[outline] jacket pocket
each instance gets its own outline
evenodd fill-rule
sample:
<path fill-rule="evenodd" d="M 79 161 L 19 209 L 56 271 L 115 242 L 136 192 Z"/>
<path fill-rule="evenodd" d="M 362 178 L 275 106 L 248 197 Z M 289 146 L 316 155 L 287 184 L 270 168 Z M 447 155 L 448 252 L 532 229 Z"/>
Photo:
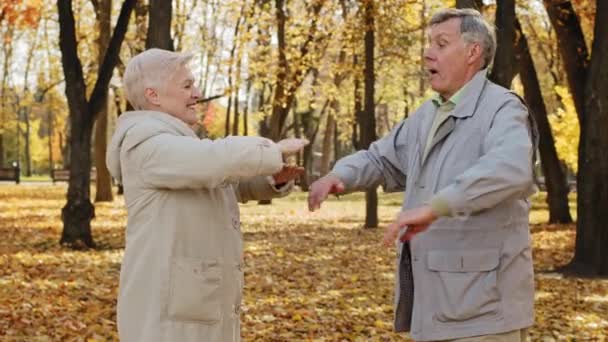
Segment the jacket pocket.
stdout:
<path fill-rule="evenodd" d="M 168 304 L 168 314 L 170 319 L 181 321 L 189 321 L 210 324 L 219 322 L 221 315 L 221 299 L 220 286 L 222 278 L 220 265 L 218 261 L 212 260 L 211 261 L 194 258 L 175 258 L 172 260 Z"/>
<path fill-rule="evenodd" d="M 497 268 L 499 264 L 499 249 L 486 249 L 484 250 L 462 251 L 432 251 L 428 253 L 427 265 L 430 272 L 430 288 L 432 292 L 426 295 L 434 297 L 433 303 L 434 320 L 440 323 L 473 323 L 493 318 L 499 315 L 501 311 L 500 300 L 500 295 L 497 284 Z"/>

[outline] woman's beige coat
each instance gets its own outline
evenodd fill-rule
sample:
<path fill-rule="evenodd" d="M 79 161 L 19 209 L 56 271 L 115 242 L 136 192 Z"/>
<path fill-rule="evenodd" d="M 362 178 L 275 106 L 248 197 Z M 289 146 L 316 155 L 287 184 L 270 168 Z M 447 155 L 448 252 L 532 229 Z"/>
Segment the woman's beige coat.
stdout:
<path fill-rule="evenodd" d="M 281 153 L 277 145 L 266 139 L 257 137 L 231 137 L 217 140 L 199 139 L 185 123 L 165 113 L 144 111 L 121 114 L 107 154 L 107 164 L 113 176 L 123 185 L 128 215 L 125 252 L 121 270 L 117 314 L 119 337 L 124 342 L 146 341 L 186 342 L 191 341 L 240 341 L 239 320 L 243 286 L 242 234 L 240 228 L 238 201 L 272 198 L 286 194 L 292 186 L 278 191 L 273 188 L 266 177 L 280 170 L 283 164 Z"/>

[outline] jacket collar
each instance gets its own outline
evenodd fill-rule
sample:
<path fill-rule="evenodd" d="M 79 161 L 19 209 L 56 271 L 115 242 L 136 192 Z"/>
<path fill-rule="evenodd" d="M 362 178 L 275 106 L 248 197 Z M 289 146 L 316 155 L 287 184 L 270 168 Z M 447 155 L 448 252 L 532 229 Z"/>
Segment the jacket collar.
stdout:
<path fill-rule="evenodd" d="M 155 111 L 144 110 L 140 111 L 133 111 L 124 113 L 118 117 L 119 121 L 126 120 L 130 121 L 134 120 L 137 121 L 147 119 L 151 119 L 163 122 L 177 132 L 182 135 L 188 136 L 197 137 L 194 131 L 185 123 L 179 119 L 169 114 L 163 112 Z"/>
<path fill-rule="evenodd" d="M 487 81 L 487 69 L 482 69 L 469 81 L 459 96 L 458 101 L 451 115 L 452 116 L 458 118 L 464 118 L 472 116 L 474 113 L 479 99 Z"/>

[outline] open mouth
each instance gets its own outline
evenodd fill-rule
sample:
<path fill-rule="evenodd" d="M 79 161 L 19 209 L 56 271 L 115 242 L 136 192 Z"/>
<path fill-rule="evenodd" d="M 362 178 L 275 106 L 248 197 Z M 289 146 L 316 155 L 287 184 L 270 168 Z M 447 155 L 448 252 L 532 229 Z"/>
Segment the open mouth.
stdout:
<path fill-rule="evenodd" d="M 429 76 L 433 76 L 438 74 L 438 73 L 437 69 L 432 68 L 428 68 L 427 71 L 429 75 Z"/>

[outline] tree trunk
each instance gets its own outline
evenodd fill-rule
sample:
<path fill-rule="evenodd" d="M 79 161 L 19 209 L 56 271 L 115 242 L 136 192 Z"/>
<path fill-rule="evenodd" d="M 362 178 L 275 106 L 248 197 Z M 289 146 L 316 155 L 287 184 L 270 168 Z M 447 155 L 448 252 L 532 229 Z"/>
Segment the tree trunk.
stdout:
<path fill-rule="evenodd" d="M 3 45 L 2 43 L 3 55 L 2 79 L 0 82 L 0 167 L 4 167 L 5 163 L 5 146 L 4 141 L 5 127 L 7 120 L 5 110 L 6 100 L 8 96 L 6 95 L 8 79 L 9 68 L 11 64 L 11 60 L 13 48 L 13 41 L 12 37 L 15 30 L 10 25 L 5 33 L 5 41 Z"/>
<path fill-rule="evenodd" d="M 515 63 L 512 62 L 515 60 L 515 31 L 514 27 L 515 21 L 515 0 L 497 0 L 497 6 L 495 24 L 497 28 L 497 48 L 492 69 L 489 78 L 494 82 L 506 88 L 510 88 L 513 79 L 515 75 Z"/>
<path fill-rule="evenodd" d="M 575 255 L 570 265 L 570 269 L 579 273 L 604 276 L 608 275 L 608 216 L 608 160 L 605 155 L 608 148 L 608 134 L 604 133 L 608 130 L 608 69 L 604 66 L 608 58 L 608 1 L 598 0 L 597 4 L 592 54 L 585 91 L 584 114 L 581 121 L 581 129 L 579 149 L 579 169 L 577 177 L 578 187 L 577 230 L 575 250 Z"/>
<path fill-rule="evenodd" d="M 420 61 L 424 61 L 426 59 L 424 58 L 426 47 L 426 40 L 428 32 L 425 28 L 420 31 L 420 52 L 419 50 Z M 427 9 L 426 0 L 422 0 L 421 4 L 420 19 L 421 27 L 427 28 L 427 22 L 426 11 Z M 419 85 L 418 89 L 420 97 L 423 97 L 426 89 L 426 77 L 421 76 L 419 79 Z M 426 73 L 424 63 L 420 63 L 419 70 L 422 76 Z"/>
<path fill-rule="evenodd" d="M 129 18 L 135 4 L 135 0 L 125 0 L 122 6 L 116 26 L 104 59 L 101 66 L 89 102 L 86 98 L 87 91 L 82 69 L 82 65 L 78 56 L 74 18 L 71 0 L 57 0 L 57 6 L 59 15 L 60 35 L 60 44 L 65 81 L 65 91 L 68 102 L 70 127 L 70 178 L 68 184 L 67 202 L 62 211 L 62 218 L 64 225 L 60 243 L 73 248 L 86 248 L 95 246 L 92 236 L 90 221 L 95 215 L 93 206 L 90 200 L 91 139 L 94 120 L 96 115 L 107 100 L 108 87 L 114 68 L 118 61 L 118 55 L 128 26 Z"/>
<path fill-rule="evenodd" d="M 31 124 L 30 120 L 31 106 L 32 105 L 24 106 L 19 105 L 20 110 L 23 115 L 23 120 L 25 121 L 26 127 L 24 137 L 24 148 L 25 158 L 26 174 L 29 178 L 32 174 L 31 149 L 30 147 L 31 131 Z M 23 97 L 25 97 L 30 93 L 29 88 L 28 82 L 29 74 L 31 67 L 35 49 L 37 48 L 38 38 L 38 31 L 39 25 L 37 25 L 35 34 L 34 41 L 29 50 L 27 56 L 25 69 L 24 76 L 24 80 Z"/>
<path fill-rule="evenodd" d="M 52 112 L 48 107 L 46 110 L 48 125 L 49 126 L 48 131 L 48 153 L 49 171 L 49 175 L 51 175 L 54 168 L 53 155 L 53 148 L 54 124 L 54 120 Z"/>
<path fill-rule="evenodd" d="M 563 61 L 566 72 L 568 83 L 580 121 L 584 112 L 585 100 L 585 84 L 589 62 L 589 54 L 579 20 L 575 12 L 571 1 L 567 0 L 544 0 L 544 4 L 553 27 L 557 34 L 557 42 Z"/>
<path fill-rule="evenodd" d="M 277 141 L 281 136 L 281 132 L 289 110 L 288 95 L 288 90 L 286 89 L 287 71 L 288 65 L 286 52 L 287 48 L 285 35 L 286 15 L 284 7 L 284 0 L 276 0 L 275 5 L 277 24 L 278 61 L 278 69 L 276 77 L 276 83 L 275 94 L 272 106 L 272 112 L 270 120 L 270 139 Z"/>
<path fill-rule="evenodd" d="M 111 177 L 106 165 L 105 158 L 107 147 L 108 109 L 108 104 L 106 100 L 102 105 L 101 109 L 97 117 L 95 128 L 95 143 L 94 154 L 97 177 L 96 180 L 96 191 L 95 202 L 111 202 L 113 199 Z M 110 40 L 112 0 L 97 0 L 95 9 L 99 31 L 98 44 L 99 49 L 98 62 L 101 65 Z"/>
<path fill-rule="evenodd" d="M 32 169 L 31 146 L 30 140 L 31 136 L 31 131 L 30 112 L 30 108 L 23 108 L 24 119 L 26 124 L 26 127 L 24 137 L 24 145 L 25 152 L 24 150 L 25 156 L 26 176 L 31 177 L 32 175 Z"/>
<path fill-rule="evenodd" d="M 516 20 L 515 25 L 519 37 L 516 48 L 519 60 L 520 78 L 523 85 L 526 101 L 530 107 L 531 113 L 534 117 L 538 127 L 539 133 L 539 149 L 542 167 L 547 189 L 547 202 L 550 214 L 549 223 L 572 223 L 569 207 L 568 196 L 569 191 L 565 175 L 563 172 L 557 153 L 553 136 L 547 114 L 536 70 L 529 48 L 526 37 L 524 35 L 519 20 Z"/>
<path fill-rule="evenodd" d="M 238 85 L 237 88 L 234 94 L 233 93 L 234 111 L 234 117 L 232 131 L 234 136 L 238 136 L 239 134 L 239 125 L 240 121 L 239 112 L 239 106 L 238 100 L 239 102 L 238 93 Z"/>
<path fill-rule="evenodd" d="M 230 126 L 231 121 L 230 114 L 231 114 L 232 104 L 235 108 L 234 125 L 238 129 L 238 117 L 236 111 L 238 107 L 235 102 L 233 105 L 233 101 L 237 98 L 234 95 L 235 89 L 233 89 L 233 68 L 235 56 L 236 51 L 238 42 L 238 38 L 240 26 L 243 16 L 244 6 L 236 22 L 233 35 L 233 44 L 230 53 L 228 72 L 228 87 L 229 91 L 228 98 L 228 105 L 226 113 L 225 132 L 225 136 L 230 135 L 231 125 Z M 238 85 L 236 90 L 238 93 Z"/>
<path fill-rule="evenodd" d="M 354 100 L 354 109 L 353 107 L 355 118 L 352 128 L 352 145 L 354 150 L 360 150 L 361 148 L 359 129 L 359 125 L 358 123 L 362 121 L 363 110 L 362 109 L 362 101 L 360 81 L 359 75 L 355 74 L 353 84 L 354 82 L 354 92 L 353 96 Z M 353 65 L 355 68 L 358 64 L 358 58 L 357 54 L 354 54 L 353 59 Z"/>
<path fill-rule="evenodd" d="M 243 122 L 244 130 L 243 134 L 244 136 L 248 136 L 248 115 L 250 98 L 251 88 L 252 83 L 250 79 L 248 81 L 247 79 L 246 91 L 244 108 L 243 115 Z"/>
<path fill-rule="evenodd" d="M 230 113 L 231 115 L 232 101 L 232 97 L 230 94 L 228 97 L 228 102 L 226 110 L 225 119 L 225 129 L 224 136 L 226 137 L 230 135 L 230 128 L 231 118 Z M 229 79 L 231 78 L 229 75 Z"/>
<path fill-rule="evenodd" d="M 375 34 L 375 25 L 374 20 L 375 12 L 373 0 L 367 0 L 365 4 L 365 21 L 366 25 L 365 38 L 365 66 L 364 77 L 365 81 L 364 110 L 364 114 L 360 123 L 361 145 L 361 149 L 368 149 L 371 143 L 376 140 L 375 109 L 374 89 L 375 85 L 374 62 Z M 376 228 L 378 224 L 377 194 L 376 189 L 371 189 L 366 192 L 366 211 L 365 228 Z"/>
<path fill-rule="evenodd" d="M 321 177 L 325 175 L 329 172 L 331 157 L 332 145 L 333 139 L 333 135 L 335 128 L 336 122 L 334 117 L 331 111 L 327 116 L 326 124 L 323 139 L 322 149 L 322 153 L 319 172 Z"/>
<path fill-rule="evenodd" d="M 162 0 L 150 0 L 149 4 L 148 29 L 146 41 L 146 49 L 157 48 L 174 51 L 173 42 L 171 35 L 172 5 L 172 1 Z"/>

